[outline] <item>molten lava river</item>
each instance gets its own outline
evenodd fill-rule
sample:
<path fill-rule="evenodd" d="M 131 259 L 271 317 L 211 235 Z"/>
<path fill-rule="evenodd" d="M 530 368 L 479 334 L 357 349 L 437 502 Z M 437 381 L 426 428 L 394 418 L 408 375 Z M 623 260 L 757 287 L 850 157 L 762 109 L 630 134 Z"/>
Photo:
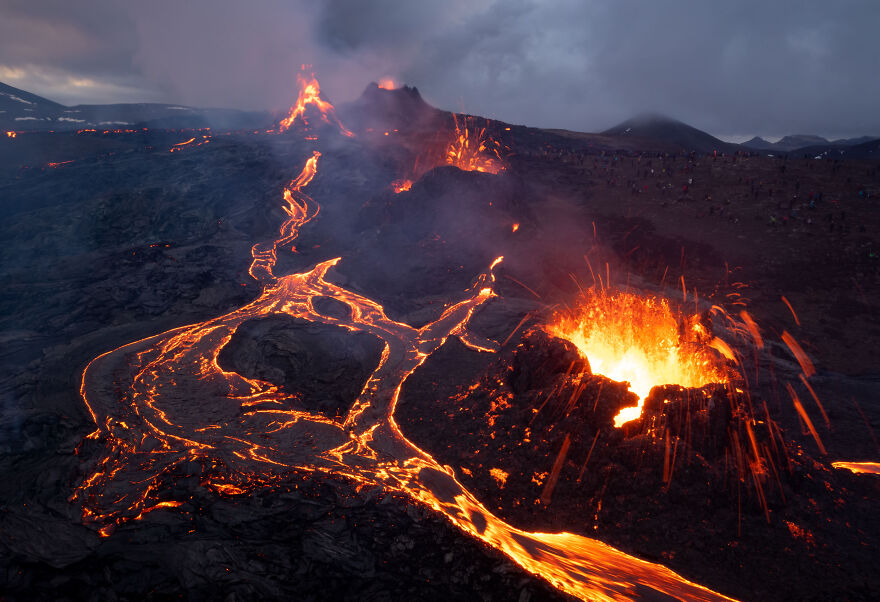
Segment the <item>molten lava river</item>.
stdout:
<path fill-rule="evenodd" d="M 473 349 L 492 354 L 499 345 L 474 335 L 468 328 L 473 314 L 495 297 L 493 269 L 502 261 L 500 257 L 475 277 L 473 286 L 448 302 L 439 318 L 419 328 L 390 319 L 378 302 L 333 283 L 327 276 L 342 258 L 325 261 L 302 273 L 275 275 L 277 251 L 289 249 L 299 230 L 317 214 L 318 206 L 304 191 L 317 173 L 320 153 L 315 151 L 283 193 L 283 208 L 287 216 L 275 240 L 253 246 L 250 275 L 262 284 L 261 294 L 249 304 L 214 319 L 170 330 L 123 346 L 92 359 L 82 374 L 81 394 L 98 429 L 88 437 L 105 443 L 98 468 L 79 485 L 72 498 L 82 505 L 84 520 L 101 524 L 101 534 L 109 537 L 117 526 L 156 509 L 178 506 L 180 502 L 158 500 L 163 480 L 178 464 L 195 461 L 214 467 L 204 483 L 219 495 L 234 494 L 281 480 L 298 471 L 334 475 L 400 493 L 439 512 L 461 530 L 502 551 L 520 565 L 565 592 L 585 600 L 621 600 L 657 593 L 688 600 L 729 599 L 687 580 L 666 567 L 632 557 L 597 540 L 569 533 L 536 533 L 519 530 L 495 516 L 458 481 L 454 472 L 408 440 L 395 423 L 395 407 L 404 381 L 452 336 Z M 276 385 L 222 370 L 217 356 L 244 322 L 271 316 L 286 316 L 376 336 L 385 344 L 381 359 L 342 422 L 290 408 Z M 281 129 L 304 117 L 307 104 L 347 135 L 312 79 L 304 79 L 299 103 Z M 316 299 L 334 299 L 349 308 L 347 317 L 325 315 L 316 309 Z M 704 370 L 693 384 L 716 377 L 696 354 L 692 368 Z M 602 333 L 584 333 L 584 345 L 602 345 Z"/>

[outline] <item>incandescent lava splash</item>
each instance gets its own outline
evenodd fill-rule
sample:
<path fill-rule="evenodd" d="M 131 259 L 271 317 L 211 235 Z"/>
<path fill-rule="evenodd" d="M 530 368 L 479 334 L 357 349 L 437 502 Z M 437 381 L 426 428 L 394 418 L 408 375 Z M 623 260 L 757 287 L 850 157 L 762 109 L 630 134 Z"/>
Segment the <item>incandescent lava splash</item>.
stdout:
<path fill-rule="evenodd" d="M 468 124 L 469 119 L 466 117 L 460 120 L 454 114 L 455 133 L 446 150 L 446 163 L 457 167 L 465 171 L 475 171 L 496 174 L 505 169 L 501 156 L 501 150 L 500 143 L 488 135 L 486 127 L 478 128 Z"/>
<path fill-rule="evenodd" d="M 638 418 L 645 400 L 653 386 L 674 384 L 689 388 L 698 388 L 711 383 L 728 383 L 729 371 L 715 350 L 722 342 L 712 338 L 698 315 L 675 313 L 666 299 L 641 296 L 626 292 L 612 292 L 592 288 L 583 292 L 575 308 L 557 314 L 546 329 L 549 334 L 570 341 L 590 363 L 592 372 L 620 382 L 629 382 L 631 390 L 640 398 L 637 406 L 625 408 L 614 418 L 616 427 Z"/>

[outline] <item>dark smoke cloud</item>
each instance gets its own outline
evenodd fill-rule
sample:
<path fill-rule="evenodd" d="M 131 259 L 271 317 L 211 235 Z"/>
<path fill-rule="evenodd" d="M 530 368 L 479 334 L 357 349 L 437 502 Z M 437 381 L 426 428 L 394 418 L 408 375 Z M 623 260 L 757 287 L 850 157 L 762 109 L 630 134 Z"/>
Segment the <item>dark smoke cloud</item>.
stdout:
<path fill-rule="evenodd" d="M 0 80 L 66 101 L 161 100 L 207 106 L 281 108 L 289 104 L 295 92 L 294 76 L 300 63 L 313 63 L 325 90 L 335 102 L 354 99 L 368 82 L 388 75 L 419 88 L 429 101 L 443 108 L 466 111 L 530 125 L 597 131 L 645 110 L 663 112 L 718 135 L 737 136 L 815 133 L 831 136 L 880 134 L 880 78 L 876 78 L 876 25 L 880 20 L 880 4 L 867 0 L 706 3 L 694 0 L 590 2 L 579 0 L 458 0 L 443 2 L 329 0 L 322 2 L 204 0 L 143 2 L 102 0 L 82 2 L 3 0 L 0 11 Z"/>

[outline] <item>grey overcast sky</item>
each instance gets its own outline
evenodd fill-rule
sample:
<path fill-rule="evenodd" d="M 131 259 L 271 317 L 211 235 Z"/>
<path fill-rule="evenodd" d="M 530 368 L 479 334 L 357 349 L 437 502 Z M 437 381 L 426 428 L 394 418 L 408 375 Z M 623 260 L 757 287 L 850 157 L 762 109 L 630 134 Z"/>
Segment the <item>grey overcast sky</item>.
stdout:
<path fill-rule="evenodd" d="M 295 75 L 301 63 L 311 63 L 326 95 L 335 103 L 355 99 L 369 82 L 385 77 L 417 87 L 432 105 L 534 126 L 597 132 L 643 111 L 660 112 L 729 139 L 811 132 L 833 138 L 880 133 L 880 1 L 876 0 L 661 0 L 81 0 L 0 0 L 0 81 L 67 104 L 154 101 L 206 106 L 279 109 L 288 106 L 296 95 Z"/>

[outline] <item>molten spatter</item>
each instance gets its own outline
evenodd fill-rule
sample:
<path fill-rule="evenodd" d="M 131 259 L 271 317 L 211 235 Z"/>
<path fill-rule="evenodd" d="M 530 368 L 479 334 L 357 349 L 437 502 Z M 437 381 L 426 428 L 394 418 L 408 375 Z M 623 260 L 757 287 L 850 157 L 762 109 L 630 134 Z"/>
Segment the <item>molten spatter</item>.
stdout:
<path fill-rule="evenodd" d="M 831 463 L 833 467 L 839 469 L 847 469 L 854 473 L 880 475 L 880 463 L 874 462 L 859 462 L 839 461 Z"/>
<path fill-rule="evenodd" d="M 448 146 L 446 152 L 446 163 L 457 167 L 465 171 L 476 171 L 496 174 L 505 169 L 501 156 L 501 147 L 497 141 L 488 136 L 486 127 L 481 128 L 469 126 L 467 117 L 460 119 L 454 115 L 455 127 L 455 136 Z"/>
<path fill-rule="evenodd" d="M 644 401 L 653 387 L 658 385 L 675 384 L 685 387 L 701 387 L 707 384 L 729 382 L 729 374 L 720 357 L 712 350 L 719 342 L 711 338 L 697 315 L 686 315 L 674 312 L 667 300 L 624 292 L 609 293 L 605 290 L 590 289 L 583 294 L 574 310 L 558 313 L 546 329 L 552 335 L 570 341 L 589 360 L 592 371 L 617 381 L 630 383 L 630 389 L 640 398 L 637 406 L 623 409 L 615 418 L 615 427 L 639 417 Z"/>
<path fill-rule="evenodd" d="M 342 134 L 349 137 L 354 137 L 353 133 L 344 127 L 336 115 L 334 106 L 329 102 L 321 98 L 320 86 L 313 72 L 306 75 L 305 70 L 307 66 L 303 65 L 303 73 L 296 75 L 299 86 L 299 91 L 297 103 L 291 107 L 288 116 L 280 121 L 279 130 L 283 132 L 287 130 L 299 119 L 307 130 L 309 125 L 306 109 L 310 106 L 320 115 L 320 119 L 325 123 L 337 126 Z"/>
<path fill-rule="evenodd" d="M 16 136 L 16 132 L 12 131 L 7 131 L 6 133 L 7 137 L 11 138 L 15 138 Z"/>
<path fill-rule="evenodd" d="M 394 192 L 397 194 L 411 189 L 413 182 L 408 179 L 400 179 L 393 181 L 391 185 Z"/>

